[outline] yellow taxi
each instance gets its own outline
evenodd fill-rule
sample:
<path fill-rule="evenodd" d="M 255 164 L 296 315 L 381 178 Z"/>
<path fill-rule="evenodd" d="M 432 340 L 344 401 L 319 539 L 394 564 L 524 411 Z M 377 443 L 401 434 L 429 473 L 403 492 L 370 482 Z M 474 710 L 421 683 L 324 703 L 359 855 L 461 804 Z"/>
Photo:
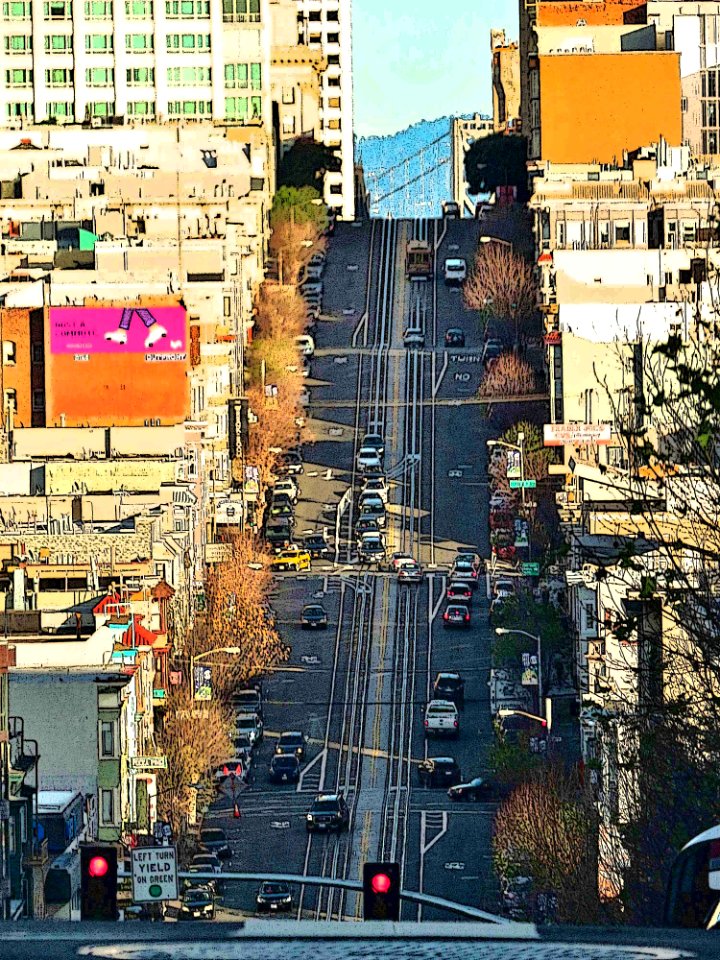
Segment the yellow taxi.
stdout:
<path fill-rule="evenodd" d="M 310 553 L 302 549 L 296 545 L 291 545 L 284 549 L 275 557 L 270 561 L 270 569 L 278 571 L 292 570 L 297 571 L 305 570 L 309 569 L 311 560 Z"/>

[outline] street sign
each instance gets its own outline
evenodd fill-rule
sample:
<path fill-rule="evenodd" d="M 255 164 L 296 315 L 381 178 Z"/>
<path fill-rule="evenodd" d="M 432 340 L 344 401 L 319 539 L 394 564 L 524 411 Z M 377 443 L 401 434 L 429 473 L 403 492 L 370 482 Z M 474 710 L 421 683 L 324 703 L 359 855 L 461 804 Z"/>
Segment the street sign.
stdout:
<path fill-rule="evenodd" d="M 167 769 L 167 756 L 136 756 L 129 759 L 130 767 L 134 772 Z"/>
<path fill-rule="evenodd" d="M 508 482 L 511 489 L 532 489 L 536 488 L 536 479 L 516 480 L 512 479 Z"/>
<path fill-rule="evenodd" d="M 540 566 L 539 562 L 523 562 L 521 565 L 521 571 L 524 576 L 539 576 L 540 570 Z"/>
<path fill-rule="evenodd" d="M 131 850 L 133 900 L 137 903 L 153 902 L 178 899 L 177 852 L 175 847 L 138 847 Z"/>
<path fill-rule="evenodd" d="M 206 543 L 205 548 L 205 563 L 209 564 L 214 563 L 226 562 L 231 560 L 233 555 L 231 543 L 221 543 Z"/>

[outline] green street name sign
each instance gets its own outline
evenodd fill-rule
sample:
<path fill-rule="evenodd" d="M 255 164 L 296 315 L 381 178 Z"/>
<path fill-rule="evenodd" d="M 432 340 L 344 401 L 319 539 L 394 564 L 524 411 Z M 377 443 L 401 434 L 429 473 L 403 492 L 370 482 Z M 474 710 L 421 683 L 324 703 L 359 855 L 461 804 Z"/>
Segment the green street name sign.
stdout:
<path fill-rule="evenodd" d="M 509 485 L 511 489 L 532 489 L 536 488 L 536 480 L 532 479 L 528 479 L 524 480 L 510 480 Z"/>

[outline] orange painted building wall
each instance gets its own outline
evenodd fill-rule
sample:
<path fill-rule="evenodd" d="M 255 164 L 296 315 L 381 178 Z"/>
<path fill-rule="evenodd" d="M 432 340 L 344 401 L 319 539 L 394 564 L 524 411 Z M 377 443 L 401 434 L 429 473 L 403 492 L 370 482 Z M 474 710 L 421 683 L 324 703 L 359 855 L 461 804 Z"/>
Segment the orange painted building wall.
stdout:
<path fill-rule="evenodd" d="M 42 309 L 18 308 L 0 309 L 0 339 L 2 343 L 2 366 L 0 372 L 0 393 L 3 423 L 7 413 L 5 399 L 7 391 L 15 391 L 14 425 L 26 427 L 44 425 L 44 391 L 42 342 L 43 334 Z M 33 343 L 40 346 L 40 352 L 33 351 Z"/>
<path fill-rule="evenodd" d="M 538 4 L 537 11 L 537 26 L 575 26 L 580 19 L 585 20 L 587 25 L 603 25 L 646 24 L 646 4 L 635 0 L 605 0 L 601 2 L 564 2 L 564 0 L 547 0 Z"/>
<path fill-rule="evenodd" d="M 73 346 L 62 353 L 53 337 L 63 322 L 62 308 L 50 308 L 45 343 L 46 371 L 46 421 L 48 426 L 60 425 L 63 415 L 66 426 L 143 426 L 146 420 L 159 420 L 162 425 L 178 424 L 189 417 L 190 408 L 189 362 L 186 315 L 183 308 L 174 305 L 175 326 L 172 331 L 174 354 L 166 348 L 171 336 L 165 337 L 155 347 L 130 351 L 120 348 L 108 353 L 103 350 L 104 327 L 93 327 L 89 351 Z M 78 326 L 83 323 L 81 311 L 93 311 L 91 305 L 74 309 L 67 328 L 76 338 Z M 133 316 L 131 330 L 134 336 L 144 336 L 147 331 L 138 317 Z M 160 306 L 154 303 L 148 305 L 168 327 Z M 97 312 L 89 314 L 88 326 L 95 324 Z M 178 308 L 182 311 L 180 320 L 176 319 Z"/>
<path fill-rule="evenodd" d="M 632 150 L 656 141 L 662 135 L 670 145 L 680 145 L 682 135 L 679 53 L 650 51 L 610 54 L 566 54 L 539 57 L 540 99 L 541 159 L 561 163 L 609 162 L 622 159 L 623 150 Z"/>

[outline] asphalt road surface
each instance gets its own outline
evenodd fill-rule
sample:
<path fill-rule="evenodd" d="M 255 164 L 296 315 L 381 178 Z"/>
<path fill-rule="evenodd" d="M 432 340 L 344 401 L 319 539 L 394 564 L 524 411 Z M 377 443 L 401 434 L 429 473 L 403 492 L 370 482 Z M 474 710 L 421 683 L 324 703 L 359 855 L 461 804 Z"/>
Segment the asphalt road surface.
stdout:
<path fill-rule="evenodd" d="M 422 585 L 399 585 L 394 575 L 358 565 L 352 533 L 358 509 L 351 500 L 338 521 L 337 563 L 315 560 L 310 575 L 280 575 L 272 602 L 293 654 L 289 663 L 266 682 L 265 741 L 256 751 L 254 782 L 238 796 L 223 795 L 207 815 L 228 831 L 235 855 L 226 868 L 359 878 L 363 861 L 389 859 L 402 863 L 402 885 L 497 912 L 500 903 L 491 868 L 492 803 L 453 805 L 442 788 L 428 789 L 418 783 L 418 762 L 427 756 L 453 756 L 467 779 L 486 772 L 491 732 L 488 693 L 490 635 L 485 592 L 476 591 L 470 629 L 443 629 L 445 573 L 459 545 L 471 547 L 487 558 L 487 427 L 473 398 L 481 378 L 482 328 L 478 314 L 464 308 L 461 289 L 444 285 L 444 258 L 462 256 L 471 265 L 481 225 L 470 220 L 439 221 L 372 221 L 360 225 L 340 224 L 329 247 L 322 318 L 315 329 L 316 350 L 309 379 L 308 436 L 296 532 L 324 530 L 334 538 L 338 503 L 347 489 L 361 489 L 354 459 L 364 432 L 374 427 L 385 435 L 385 471 L 392 479 L 386 536 L 389 552 L 402 549 L 416 556 L 427 573 Z M 425 743 L 422 714 L 438 670 L 458 670 L 466 680 L 466 700 L 458 741 Z M 269 784 L 266 770 L 280 731 L 302 729 L 311 741 L 298 787 Z M 351 809 L 351 829 L 340 835 L 307 835 L 304 816 L 317 792 L 343 790 Z M 319 919 L 361 916 L 357 895 L 298 887 L 292 916 Z M 404 266 L 405 247 L 410 239 L 428 239 L 435 251 L 435 279 L 407 281 Z M 331 620 L 328 630 L 306 633 L 299 628 L 300 608 L 311 599 L 324 603 Z M 255 891 L 253 884 L 228 884 L 224 899 L 227 908 L 253 912 Z M 410 318 L 425 331 L 425 349 L 406 349 L 401 338 Z M 432 908 L 404 905 L 402 919 L 448 919 Z M 466 348 L 444 348 L 444 333 L 449 326 L 460 326 L 466 333 Z M 241 817 L 232 816 L 236 798 Z"/>

